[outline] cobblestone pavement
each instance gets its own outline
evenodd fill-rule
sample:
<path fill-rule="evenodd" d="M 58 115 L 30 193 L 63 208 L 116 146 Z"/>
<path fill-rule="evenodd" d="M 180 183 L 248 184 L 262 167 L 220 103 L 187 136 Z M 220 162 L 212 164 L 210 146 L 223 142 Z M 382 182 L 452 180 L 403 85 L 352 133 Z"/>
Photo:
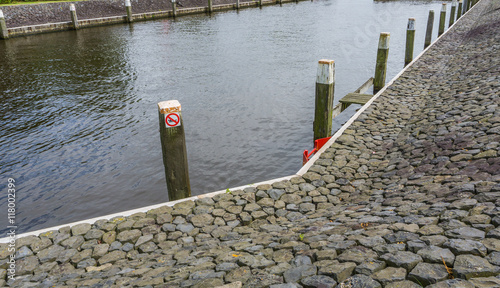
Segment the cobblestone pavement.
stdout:
<path fill-rule="evenodd" d="M 196 200 L 183 202 L 126 217 L 98 221 L 93 224 L 82 224 L 17 240 L 16 280 L 7 280 L 7 245 L 0 246 L 0 283 L 17 287 L 219 287 L 270 287 L 274 288 L 311 287 L 385 287 L 389 288 L 433 287 L 500 287 L 500 108 L 500 0 L 482 0 L 448 33 L 384 92 L 345 132 L 302 177 Z"/>

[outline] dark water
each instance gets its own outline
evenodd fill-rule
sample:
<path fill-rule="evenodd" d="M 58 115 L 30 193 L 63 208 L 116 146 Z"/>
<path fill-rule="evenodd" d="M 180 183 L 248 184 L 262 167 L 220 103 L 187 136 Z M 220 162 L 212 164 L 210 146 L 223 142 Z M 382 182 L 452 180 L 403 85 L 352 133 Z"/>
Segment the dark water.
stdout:
<path fill-rule="evenodd" d="M 416 55 L 422 50 L 428 10 L 435 9 L 437 16 L 442 2 L 416 1 L 376 2 L 371 1 L 326 0 L 229 12 L 156 21 L 88 29 L 0 41 L 0 104 L 1 192 L 0 230 L 7 226 L 7 176 L 17 180 L 17 215 L 18 233 L 168 201 L 158 131 L 157 102 L 176 99 L 182 103 L 193 196 L 205 193 L 293 174 L 301 168 L 301 151 L 312 148 L 312 129 L 315 79 L 318 60 L 324 58 L 336 60 L 336 100 L 356 88 L 373 75 L 379 32 L 391 32 L 388 81 L 402 69 L 407 19 L 416 17 Z"/>

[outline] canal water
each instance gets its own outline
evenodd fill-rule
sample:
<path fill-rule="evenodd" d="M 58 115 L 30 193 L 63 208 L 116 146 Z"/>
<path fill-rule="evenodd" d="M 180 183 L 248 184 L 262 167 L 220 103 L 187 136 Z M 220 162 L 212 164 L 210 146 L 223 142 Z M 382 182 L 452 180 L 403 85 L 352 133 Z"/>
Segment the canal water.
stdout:
<path fill-rule="evenodd" d="M 336 100 L 351 92 L 373 75 L 379 32 L 391 32 L 388 81 L 403 68 L 406 25 L 409 17 L 416 17 L 415 57 L 422 50 L 428 11 L 433 8 L 439 16 L 441 1 L 425 1 L 319 0 L 228 12 L 136 23 L 33 36 L 0 41 L 0 116 L 2 128 L 0 132 L 1 203 L 0 230 L 7 226 L 7 177 L 16 179 L 16 221 L 19 233 L 168 201 L 158 129 L 157 102 L 176 99 L 182 104 L 192 191 L 196 195 L 293 174 L 301 168 L 303 150 L 312 148 L 312 129 L 317 61 L 324 58 L 336 60 Z M 346 120 L 345 116 L 336 122 L 337 128 Z"/>

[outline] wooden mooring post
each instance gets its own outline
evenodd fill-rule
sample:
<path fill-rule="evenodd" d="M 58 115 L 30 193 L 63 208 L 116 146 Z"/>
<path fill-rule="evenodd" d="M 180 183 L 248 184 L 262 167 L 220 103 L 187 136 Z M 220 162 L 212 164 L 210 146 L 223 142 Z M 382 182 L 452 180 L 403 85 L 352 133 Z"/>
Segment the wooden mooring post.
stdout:
<path fill-rule="evenodd" d="M 428 47 L 431 43 L 432 38 L 432 34 L 434 19 L 434 10 L 430 10 L 429 13 L 428 19 L 426 32 L 424 45 L 424 49 Z"/>
<path fill-rule="evenodd" d="M 409 64 L 413 59 L 414 46 L 415 32 L 415 19 L 413 18 L 409 18 L 407 28 L 406 44 L 405 57 L 405 66 Z"/>
<path fill-rule="evenodd" d="M 239 10 L 240 8 L 240 0 L 236 0 L 236 9 Z"/>
<path fill-rule="evenodd" d="M 390 33 L 386 32 L 381 32 L 379 39 L 377 56 L 376 63 L 374 81 L 373 90 L 373 94 L 375 94 L 381 89 L 385 86 L 386 75 L 389 50 Z"/>
<path fill-rule="evenodd" d="M 5 18 L 2 10 L 0 8 L 0 39 L 7 39 L 9 38 L 8 31 L 6 24 Z"/>
<path fill-rule="evenodd" d="M 449 22 L 448 26 L 450 27 L 454 24 L 456 8 L 457 2 L 456 0 L 452 0 L 451 9 L 450 13 Z"/>
<path fill-rule="evenodd" d="M 314 136 L 314 140 L 329 137 L 331 136 L 332 124 L 332 116 L 334 97 L 334 89 L 335 65 L 334 60 L 321 59 L 318 63 L 315 100 L 315 115 L 313 124 Z"/>
<path fill-rule="evenodd" d="M 211 14 L 213 11 L 212 0 L 208 0 L 208 12 Z"/>
<path fill-rule="evenodd" d="M 445 22 L 446 16 L 446 3 L 442 3 L 442 6 L 440 14 L 440 18 L 438 32 L 438 37 L 442 35 L 444 33 L 445 29 L 446 21 Z"/>
<path fill-rule="evenodd" d="M 258 0 L 258 5 L 261 9 L 262 7 L 262 0 Z"/>
<path fill-rule="evenodd" d="M 169 200 L 172 201 L 186 198 L 191 196 L 191 192 L 188 169 L 187 154 L 185 139 L 184 126 L 182 119 L 180 103 L 176 100 L 158 102 L 160 134 L 162 150 Z"/>
<path fill-rule="evenodd" d="M 456 20 L 457 20 L 461 17 L 463 13 L 462 14 L 463 4 L 463 0 L 458 0 L 458 4 L 457 13 Z"/>
<path fill-rule="evenodd" d="M 132 9 L 131 1 L 129 0 L 125 0 L 125 4 L 127 17 L 127 21 L 128 23 L 132 23 L 133 22 Z"/>
<path fill-rule="evenodd" d="M 73 26 L 74 31 L 79 29 L 78 17 L 77 19 L 76 9 L 74 4 L 70 4 L 71 21 Z"/>
<path fill-rule="evenodd" d="M 171 1 L 172 5 L 172 12 L 174 19 L 177 15 L 176 2 L 176 0 L 173 0 Z"/>

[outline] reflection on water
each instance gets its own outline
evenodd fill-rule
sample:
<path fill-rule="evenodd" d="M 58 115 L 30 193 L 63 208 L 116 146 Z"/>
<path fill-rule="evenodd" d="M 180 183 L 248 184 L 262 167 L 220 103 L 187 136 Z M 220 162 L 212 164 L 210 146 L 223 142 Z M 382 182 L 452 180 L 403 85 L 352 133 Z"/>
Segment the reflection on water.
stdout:
<path fill-rule="evenodd" d="M 406 22 L 409 17 L 417 18 L 416 55 L 421 51 L 428 9 L 440 9 L 440 2 L 405 1 L 389 2 L 327 0 L 230 12 L 155 21 L 41 35 L 0 41 L 0 90 L 2 101 L 0 106 L 1 188 L 6 188 L 7 176 L 17 179 L 18 233 L 167 201 L 167 197 L 158 131 L 156 102 L 177 98 L 182 104 L 189 161 L 191 184 L 194 195 L 293 174 L 301 167 L 301 151 L 311 148 L 315 74 L 318 60 L 324 58 L 336 59 L 336 100 L 372 77 L 379 32 L 391 31 L 391 42 L 388 77 L 394 76 L 403 66 Z M 6 227 L 6 217 L 0 217 L 0 227 Z M 6 201 L 2 201 L 2 211 L 6 211 Z"/>

